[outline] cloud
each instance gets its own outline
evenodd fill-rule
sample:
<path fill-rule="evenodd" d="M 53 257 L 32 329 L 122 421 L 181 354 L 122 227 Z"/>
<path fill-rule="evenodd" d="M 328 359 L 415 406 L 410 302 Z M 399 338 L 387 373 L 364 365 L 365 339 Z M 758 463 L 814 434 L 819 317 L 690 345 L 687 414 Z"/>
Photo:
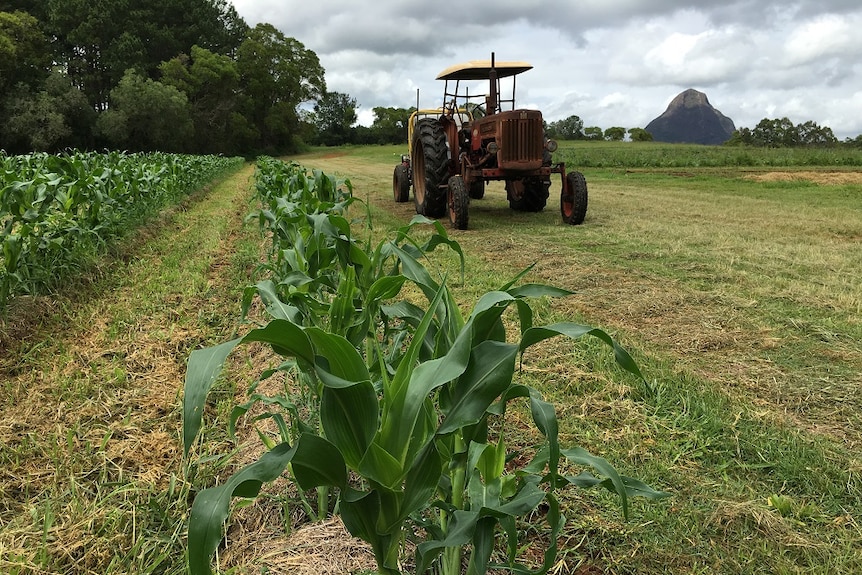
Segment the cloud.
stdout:
<path fill-rule="evenodd" d="M 711 102 L 738 125 L 752 127 L 764 117 L 791 117 L 796 122 L 812 121 L 832 127 L 840 138 L 862 134 L 859 95 L 862 91 L 862 66 L 855 61 L 862 50 L 862 7 L 857 0 L 735 0 L 712 4 L 683 0 L 496 0 L 492 10 L 483 10 L 455 0 L 441 0 L 424 8 L 398 0 L 318 1 L 303 3 L 274 0 L 233 0 L 238 11 L 251 25 L 267 21 L 316 52 L 327 73 L 328 89 L 348 93 L 359 102 L 361 115 L 376 106 L 413 106 L 418 88 L 423 107 L 437 104 L 443 86 L 434 79 L 441 70 L 456 62 L 487 57 L 493 50 L 500 59 L 529 60 L 535 67 L 518 79 L 519 101 L 525 106 L 541 109 L 550 122 L 576 113 L 587 125 L 641 127 L 663 112 L 671 98 L 688 87 L 706 92 Z"/>
<path fill-rule="evenodd" d="M 784 47 L 790 65 L 808 64 L 818 61 L 835 57 L 842 60 L 846 58 L 855 60 L 862 51 L 862 38 L 859 34 L 859 27 L 862 23 L 862 19 L 858 16 L 852 17 L 842 17 L 835 14 L 825 14 L 804 22 L 792 31 Z"/>

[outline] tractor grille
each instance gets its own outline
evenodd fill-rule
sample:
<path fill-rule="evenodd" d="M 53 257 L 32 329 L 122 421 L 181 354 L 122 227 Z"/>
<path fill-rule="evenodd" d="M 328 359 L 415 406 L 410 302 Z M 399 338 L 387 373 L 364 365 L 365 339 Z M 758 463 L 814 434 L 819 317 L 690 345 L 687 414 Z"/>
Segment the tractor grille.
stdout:
<path fill-rule="evenodd" d="M 541 116 L 536 117 L 504 119 L 501 124 L 501 140 L 502 144 L 499 159 L 502 168 L 511 163 L 513 168 L 530 169 L 535 169 L 541 166 L 543 149 L 543 130 Z"/>

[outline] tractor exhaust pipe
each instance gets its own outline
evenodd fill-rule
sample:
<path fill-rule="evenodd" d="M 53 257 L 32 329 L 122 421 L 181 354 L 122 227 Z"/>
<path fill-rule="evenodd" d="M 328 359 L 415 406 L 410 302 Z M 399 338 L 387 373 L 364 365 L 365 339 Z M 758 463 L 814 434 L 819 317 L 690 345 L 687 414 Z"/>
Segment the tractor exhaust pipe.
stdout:
<path fill-rule="evenodd" d="M 495 53 L 491 52 L 491 69 L 489 73 L 489 78 L 490 90 L 487 98 L 486 107 L 487 114 L 495 114 L 498 110 L 498 78 L 495 66 Z"/>

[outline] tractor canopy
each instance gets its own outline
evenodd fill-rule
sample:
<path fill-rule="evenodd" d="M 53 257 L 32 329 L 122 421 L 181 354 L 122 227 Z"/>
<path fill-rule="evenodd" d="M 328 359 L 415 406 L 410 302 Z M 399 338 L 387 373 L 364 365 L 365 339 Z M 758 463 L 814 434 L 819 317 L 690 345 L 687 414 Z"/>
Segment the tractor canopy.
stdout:
<path fill-rule="evenodd" d="M 492 53 L 492 60 L 474 60 L 452 66 L 439 73 L 436 79 L 445 81 L 444 96 L 444 106 L 450 109 L 467 108 L 477 118 L 502 111 L 505 103 L 510 110 L 515 110 L 515 76 L 532 69 L 532 65 L 523 61 L 495 61 Z M 461 81 L 486 81 L 488 92 L 471 92 L 469 86 L 461 86 Z M 501 91 L 501 78 L 511 78 L 511 92 L 509 97 L 503 97 Z"/>
<path fill-rule="evenodd" d="M 532 65 L 526 62 L 521 61 L 497 62 L 492 63 L 492 60 L 474 60 L 452 66 L 439 73 L 436 79 L 441 80 L 489 80 L 492 68 L 496 70 L 498 78 L 514 76 L 532 69 Z"/>

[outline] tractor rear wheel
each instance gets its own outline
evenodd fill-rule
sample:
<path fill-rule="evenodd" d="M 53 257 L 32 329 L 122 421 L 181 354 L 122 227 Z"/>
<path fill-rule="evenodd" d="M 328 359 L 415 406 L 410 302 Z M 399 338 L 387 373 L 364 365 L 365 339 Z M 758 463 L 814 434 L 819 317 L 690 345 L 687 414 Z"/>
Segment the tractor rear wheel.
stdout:
<path fill-rule="evenodd" d="M 395 202 L 401 203 L 409 201 L 409 188 L 410 186 L 408 169 L 406 165 L 401 164 L 397 166 L 396 165 L 393 176 L 393 193 Z"/>
<path fill-rule="evenodd" d="M 444 215 L 446 208 L 446 192 L 444 188 L 448 174 L 448 150 L 446 136 L 442 126 L 437 120 L 430 118 L 420 119 L 416 126 L 411 155 L 413 164 L 414 182 L 414 199 L 417 213 L 432 218 L 438 218 Z"/>
<path fill-rule="evenodd" d="M 548 182 L 535 178 L 528 178 L 521 180 L 510 180 L 506 182 L 506 187 L 510 208 L 516 211 L 533 212 L 540 212 L 546 207 L 549 194 L 549 186 Z"/>
<path fill-rule="evenodd" d="M 582 173 L 578 172 L 569 172 L 564 183 L 564 187 L 561 197 L 561 213 L 564 223 L 572 225 L 578 225 L 584 222 L 587 209 L 588 199 L 587 183 Z"/>
<path fill-rule="evenodd" d="M 467 229 L 468 223 L 468 217 L 469 195 L 463 177 L 459 175 L 455 175 L 448 179 L 448 210 L 450 222 L 454 228 L 461 230 Z"/>

